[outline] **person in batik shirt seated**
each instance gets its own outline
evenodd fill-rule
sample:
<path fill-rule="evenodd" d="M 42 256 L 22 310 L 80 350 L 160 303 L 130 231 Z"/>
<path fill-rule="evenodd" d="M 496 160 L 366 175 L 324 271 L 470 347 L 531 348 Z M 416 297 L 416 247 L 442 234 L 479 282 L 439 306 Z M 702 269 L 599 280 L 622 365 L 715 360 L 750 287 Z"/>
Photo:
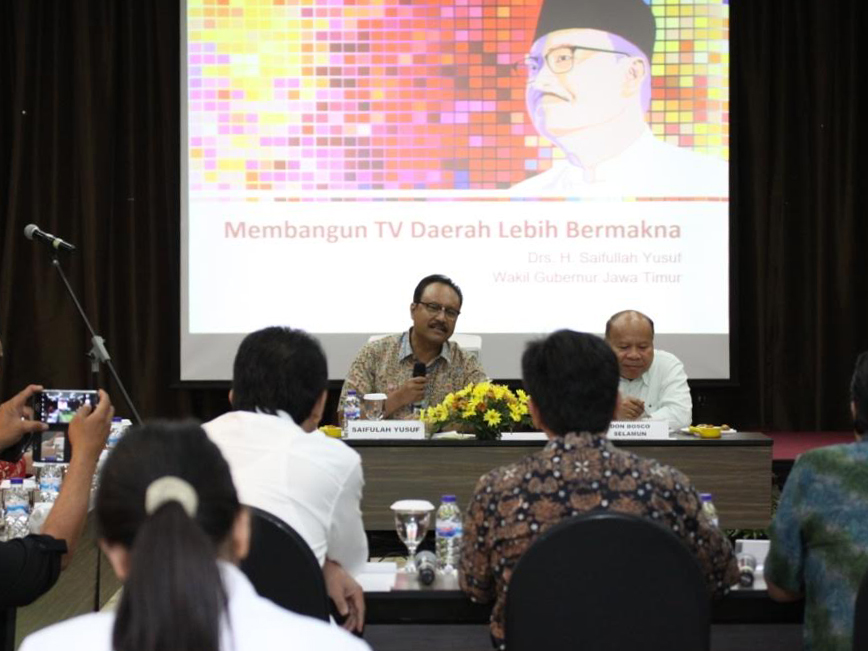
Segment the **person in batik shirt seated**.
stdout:
<path fill-rule="evenodd" d="M 738 570 L 731 546 L 723 532 L 702 512 L 700 497 L 688 478 L 678 470 L 614 447 L 606 438 L 606 431 L 619 405 L 619 370 L 616 356 L 604 340 L 589 334 L 563 330 L 529 344 L 522 358 L 523 382 L 531 397 L 529 408 L 535 425 L 548 435 L 549 442 L 542 450 L 515 463 L 490 471 L 479 480 L 466 514 L 460 566 L 460 587 L 476 602 L 494 601 L 491 622 L 491 636 L 496 647 L 505 649 L 504 626 L 506 594 L 509 578 L 521 556 L 539 535 L 562 520 L 592 510 L 609 510 L 647 517 L 666 526 L 682 538 L 698 560 L 711 594 L 721 594 L 738 581 Z"/>

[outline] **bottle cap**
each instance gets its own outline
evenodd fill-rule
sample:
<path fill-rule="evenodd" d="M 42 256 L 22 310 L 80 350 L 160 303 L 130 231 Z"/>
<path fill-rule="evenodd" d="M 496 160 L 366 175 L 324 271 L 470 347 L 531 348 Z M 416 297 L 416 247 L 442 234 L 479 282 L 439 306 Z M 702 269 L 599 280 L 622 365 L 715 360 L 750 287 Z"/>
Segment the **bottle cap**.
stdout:
<path fill-rule="evenodd" d="M 447 494 L 449 495 L 442 495 L 441 500 L 443 502 L 455 502 L 456 500 L 456 496 L 451 494 Z"/>
<path fill-rule="evenodd" d="M 347 395 L 356 395 L 357 391 L 353 389 L 349 389 L 347 392 Z"/>
<path fill-rule="evenodd" d="M 703 502 L 708 502 L 712 501 L 712 494 L 710 493 L 702 493 L 701 492 L 700 497 Z"/>
<path fill-rule="evenodd" d="M 10 483 L 13 485 L 23 485 L 23 478 L 11 478 Z"/>

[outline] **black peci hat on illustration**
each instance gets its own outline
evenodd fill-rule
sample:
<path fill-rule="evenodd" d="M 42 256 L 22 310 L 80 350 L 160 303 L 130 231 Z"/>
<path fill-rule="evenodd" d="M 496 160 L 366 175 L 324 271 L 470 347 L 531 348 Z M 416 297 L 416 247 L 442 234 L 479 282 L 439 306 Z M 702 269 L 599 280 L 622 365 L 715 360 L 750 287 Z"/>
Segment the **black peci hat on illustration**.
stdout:
<path fill-rule="evenodd" d="M 642 0 L 544 0 L 538 20 L 534 37 L 534 41 L 553 31 L 576 28 L 595 29 L 617 35 L 629 41 L 641 49 L 650 60 L 653 51 L 656 32 L 656 22 L 650 7 Z"/>

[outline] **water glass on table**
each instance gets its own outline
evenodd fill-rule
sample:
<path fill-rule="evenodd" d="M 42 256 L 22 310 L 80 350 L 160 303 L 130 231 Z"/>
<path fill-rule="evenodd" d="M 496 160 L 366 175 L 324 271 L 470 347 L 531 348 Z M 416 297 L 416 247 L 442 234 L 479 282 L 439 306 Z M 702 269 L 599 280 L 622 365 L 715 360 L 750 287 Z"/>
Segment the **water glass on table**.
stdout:
<path fill-rule="evenodd" d="M 415 553 L 418 546 L 424 539 L 430 526 L 431 514 L 435 506 L 426 500 L 401 500 L 392 504 L 391 509 L 394 513 L 396 530 L 401 541 L 407 546 L 409 555 L 403 572 L 416 573 Z"/>
<path fill-rule="evenodd" d="M 368 393 L 363 396 L 362 407 L 362 414 L 364 419 L 374 421 L 383 419 L 385 412 L 385 404 L 387 397 L 385 393 Z"/>

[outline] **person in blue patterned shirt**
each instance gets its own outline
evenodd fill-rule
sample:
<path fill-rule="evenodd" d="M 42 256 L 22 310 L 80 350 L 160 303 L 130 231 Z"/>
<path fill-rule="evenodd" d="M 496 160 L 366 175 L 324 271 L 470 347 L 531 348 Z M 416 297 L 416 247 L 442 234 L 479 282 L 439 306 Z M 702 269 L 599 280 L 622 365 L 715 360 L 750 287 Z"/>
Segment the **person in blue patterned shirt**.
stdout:
<path fill-rule="evenodd" d="M 799 456 L 788 478 L 771 529 L 771 546 L 765 565 L 765 576 L 770 596 L 779 601 L 805 600 L 804 651 L 851 651 L 855 600 L 862 577 L 868 569 L 868 442 L 862 438 L 868 429 L 868 351 L 859 355 L 851 383 L 851 404 L 856 439 L 854 443 L 829 446 L 809 451 Z"/>

